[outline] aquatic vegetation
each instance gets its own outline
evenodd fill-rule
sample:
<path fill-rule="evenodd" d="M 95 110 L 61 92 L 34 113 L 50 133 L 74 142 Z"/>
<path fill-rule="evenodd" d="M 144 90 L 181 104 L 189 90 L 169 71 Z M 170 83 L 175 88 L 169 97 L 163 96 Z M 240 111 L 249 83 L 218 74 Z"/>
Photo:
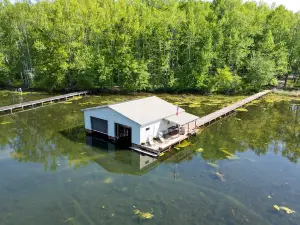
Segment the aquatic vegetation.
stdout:
<path fill-rule="evenodd" d="M 225 157 L 230 160 L 235 160 L 239 159 L 239 157 L 235 155 L 234 154 L 227 151 L 228 150 L 224 148 L 220 148 L 220 151 L 226 154 L 226 156 Z"/>
<path fill-rule="evenodd" d="M 151 219 L 153 216 L 154 215 L 148 212 L 145 213 L 140 213 L 139 216 L 140 214 L 140 218 L 145 219 Z"/>
<path fill-rule="evenodd" d="M 270 103 L 274 103 L 276 101 L 274 99 L 268 98 L 264 100 L 266 101 L 264 102 Z"/>
<path fill-rule="evenodd" d="M 187 147 L 191 145 L 191 142 L 187 141 L 188 140 L 183 140 L 183 141 L 175 146 L 175 150 L 177 148 L 182 148 Z"/>
<path fill-rule="evenodd" d="M 193 103 L 188 106 L 190 108 L 199 108 L 200 107 L 200 103 Z"/>
<path fill-rule="evenodd" d="M 200 153 L 204 151 L 204 149 L 202 148 L 200 148 L 195 151 Z"/>
<path fill-rule="evenodd" d="M 287 207 L 275 205 L 272 207 L 278 211 L 282 210 L 283 211 L 288 214 L 290 214 L 297 213 L 295 211 Z"/>
<path fill-rule="evenodd" d="M 160 157 L 165 155 L 165 153 L 163 152 L 159 154 Z"/>
<path fill-rule="evenodd" d="M 174 105 L 183 106 L 191 103 L 187 102 L 173 102 Z"/>
<path fill-rule="evenodd" d="M 252 103 L 255 104 L 261 103 L 261 100 L 253 100 Z"/>
<path fill-rule="evenodd" d="M 196 130 L 196 134 L 198 135 L 202 133 L 203 129 L 199 128 Z"/>
<path fill-rule="evenodd" d="M 220 151 L 224 153 L 229 156 L 234 157 L 235 155 L 229 152 L 228 152 L 226 148 L 220 148 Z"/>
<path fill-rule="evenodd" d="M 232 155 L 227 155 L 226 158 L 230 160 L 238 160 L 239 158 L 239 157 L 235 155 L 231 156 Z"/>
<path fill-rule="evenodd" d="M 215 174 L 218 179 L 223 182 L 227 181 L 224 179 L 224 174 L 217 172 Z"/>
<path fill-rule="evenodd" d="M 10 121 L 3 121 L 5 122 L 1 122 L 0 125 L 12 124 L 11 123 Z"/>
<path fill-rule="evenodd" d="M 75 219 L 73 218 L 68 218 L 68 219 L 63 222 L 66 223 L 71 221 Z"/>
<path fill-rule="evenodd" d="M 286 101 L 299 100 L 299 96 L 293 95 L 295 96 L 291 95 L 284 95 L 283 93 L 283 95 L 279 93 L 277 95 L 277 92 L 275 91 L 276 94 L 270 94 L 266 96 L 263 98 L 264 102 L 268 103 L 272 103 Z"/>
<path fill-rule="evenodd" d="M 133 211 L 135 215 L 136 215 L 140 214 L 140 210 L 136 209 Z"/>
<path fill-rule="evenodd" d="M 88 102 L 79 103 L 80 106 L 95 105 L 99 105 L 100 104 L 96 102 L 86 101 Z"/>
<path fill-rule="evenodd" d="M 110 177 L 106 178 L 105 177 L 104 182 L 105 184 L 109 184 L 113 183 L 113 179 Z"/>
<path fill-rule="evenodd" d="M 70 104 L 74 103 L 70 101 L 67 101 L 63 102 L 63 104 Z"/>
<path fill-rule="evenodd" d="M 80 96 L 75 96 L 71 99 L 74 100 L 80 100 L 84 97 Z"/>
<path fill-rule="evenodd" d="M 209 162 L 206 164 L 214 168 L 219 168 L 219 166 L 218 165 L 214 163 Z"/>
<path fill-rule="evenodd" d="M 292 214 L 296 212 L 295 211 L 290 209 L 286 207 L 282 207 L 284 206 L 280 207 L 280 209 L 284 211 L 288 214 Z"/>
<path fill-rule="evenodd" d="M 237 108 L 236 111 L 241 112 L 247 112 L 249 111 L 245 108 Z"/>
<path fill-rule="evenodd" d="M 152 219 L 153 218 L 153 214 L 152 214 L 149 212 L 143 212 L 137 209 L 136 209 L 132 212 L 134 212 L 134 214 L 139 216 L 139 218 L 144 219 Z"/>
<path fill-rule="evenodd" d="M 300 91 L 286 91 L 280 90 L 276 90 L 273 92 L 279 95 L 287 96 L 296 97 L 300 97 Z"/>

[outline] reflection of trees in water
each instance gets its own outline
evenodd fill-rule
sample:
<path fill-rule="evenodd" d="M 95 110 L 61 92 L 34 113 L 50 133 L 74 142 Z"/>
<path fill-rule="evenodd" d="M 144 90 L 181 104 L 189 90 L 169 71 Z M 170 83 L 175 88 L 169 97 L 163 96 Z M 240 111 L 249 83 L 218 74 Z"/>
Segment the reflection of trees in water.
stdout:
<path fill-rule="evenodd" d="M 281 155 L 296 163 L 300 157 L 300 124 L 299 111 L 292 110 L 289 102 L 280 102 L 276 103 L 261 104 L 254 106 L 249 106 L 253 109 L 246 113 L 239 113 L 235 116 L 230 117 L 227 121 L 217 123 L 202 133 L 201 142 L 201 146 L 209 146 L 209 149 L 202 154 L 205 159 L 220 159 L 224 158 L 224 154 L 218 149 L 225 148 L 231 151 L 245 152 L 249 149 L 253 150 L 258 155 L 265 155 L 270 150 L 277 154 L 281 151 Z"/>
<path fill-rule="evenodd" d="M 205 150 L 202 154 L 203 158 L 209 160 L 226 159 L 226 156 L 218 149 L 225 148 L 229 151 L 236 151 L 243 152 L 251 149 L 258 155 L 264 155 L 270 150 L 281 154 L 292 162 L 296 162 L 300 156 L 300 125 L 299 111 L 293 107 L 287 102 L 276 103 L 260 104 L 252 107 L 247 113 L 242 112 L 230 117 L 225 121 L 221 121 L 204 130 L 201 135 L 192 139 L 193 146 L 189 146 L 188 150 L 174 151 L 169 153 L 165 156 L 170 158 L 165 162 L 176 163 L 192 159 L 194 155 L 193 150 L 197 150 L 200 147 Z M 46 170 L 56 170 L 58 166 L 58 162 L 63 158 L 67 158 L 72 166 L 75 168 L 86 165 L 100 156 L 89 156 L 93 148 L 85 144 L 85 132 L 82 124 L 82 114 L 74 112 L 74 106 L 60 104 L 53 107 L 49 107 L 41 108 L 33 112 L 29 111 L 18 114 L 11 115 L 10 119 L 12 123 L 0 126 L 0 149 L 7 145 L 15 152 L 11 155 L 20 162 L 36 162 L 44 165 Z"/>
<path fill-rule="evenodd" d="M 83 153 L 88 147 L 82 144 L 82 137 L 79 138 L 79 135 L 78 130 L 70 128 L 70 131 L 74 131 L 74 137 L 78 138 L 80 142 L 72 142 L 59 133 L 62 128 L 74 127 L 77 126 L 82 119 L 81 113 L 73 113 L 74 109 L 70 112 L 69 107 L 61 104 L 54 107 L 49 107 L 41 108 L 33 112 L 31 111 L 11 115 L 12 119 L 12 123 L 6 125 L 5 130 L 6 132 L 1 132 L 1 146 L 7 145 L 14 151 L 11 155 L 20 162 L 36 162 L 42 164 L 44 164 L 45 170 L 56 170 L 58 166 L 58 161 L 63 158 L 67 158 L 70 160 L 78 160 L 78 162 L 85 162 L 82 164 L 88 164 L 83 160 L 79 160 L 85 157 Z"/>

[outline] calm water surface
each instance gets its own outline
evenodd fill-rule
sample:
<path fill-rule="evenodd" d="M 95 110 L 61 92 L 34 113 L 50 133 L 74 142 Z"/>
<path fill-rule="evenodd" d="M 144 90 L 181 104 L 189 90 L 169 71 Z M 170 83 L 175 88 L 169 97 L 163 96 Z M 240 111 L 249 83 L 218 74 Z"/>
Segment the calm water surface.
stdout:
<path fill-rule="evenodd" d="M 88 97 L 68 103 L 61 103 L 0 118 L 0 225 L 27 225 L 80 224 L 131 225 L 135 224 L 188 225 L 239 225 L 243 224 L 260 225 L 300 225 L 300 167 L 298 163 L 300 156 L 300 107 L 296 101 L 263 102 L 248 106 L 248 112 L 241 112 L 232 115 L 203 130 L 201 134 L 191 139 L 193 145 L 179 151 L 173 150 L 157 160 L 126 150 L 116 149 L 114 145 L 86 137 L 82 127 L 83 115 L 79 110 L 91 105 L 134 98 L 134 96 L 115 96 L 111 97 Z M 192 100 L 202 102 L 199 107 L 185 105 L 186 110 L 201 116 L 236 100 L 219 96 L 218 101 L 201 97 Z M 133 213 L 135 209 L 153 214 L 153 219 L 143 220 Z M 275 204 L 281 206 L 286 206 L 296 211 L 293 215 L 272 209 Z M 234 155 L 234 159 L 228 159 L 222 149 Z M 171 101 L 178 101 L 178 97 L 162 96 Z M 205 149 L 202 153 L 196 152 L 199 148 Z"/>

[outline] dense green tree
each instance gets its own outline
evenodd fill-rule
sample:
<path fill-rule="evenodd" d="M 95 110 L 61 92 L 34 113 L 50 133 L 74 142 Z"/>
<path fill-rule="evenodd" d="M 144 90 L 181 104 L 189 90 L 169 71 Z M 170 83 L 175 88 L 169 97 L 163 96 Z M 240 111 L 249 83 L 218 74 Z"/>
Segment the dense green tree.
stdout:
<path fill-rule="evenodd" d="M 271 8 L 266 3 L 244 2 L 240 0 L 215 0 L 211 2 L 192 0 L 161 0 L 69 0 L 39 1 L 33 4 L 27 0 L 12 4 L 7 0 L 2 0 L 0 4 L 0 85 L 6 85 L 11 82 L 20 81 L 28 86 L 50 90 L 64 90 L 98 88 L 111 88 L 115 86 L 130 90 L 147 90 L 164 89 L 185 90 L 192 89 L 204 92 L 216 91 L 228 93 L 245 89 L 258 90 L 271 83 L 277 78 L 292 72 L 300 72 L 300 14 L 289 11 L 282 6 Z"/>

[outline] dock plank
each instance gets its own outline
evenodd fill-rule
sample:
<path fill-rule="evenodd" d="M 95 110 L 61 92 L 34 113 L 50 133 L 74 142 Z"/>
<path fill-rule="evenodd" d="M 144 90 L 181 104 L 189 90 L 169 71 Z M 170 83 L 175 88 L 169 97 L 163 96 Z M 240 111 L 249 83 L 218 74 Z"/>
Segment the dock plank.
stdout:
<path fill-rule="evenodd" d="M 25 102 L 7 106 L 0 107 L 0 112 L 8 112 L 12 113 L 14 109 L 20 109 L 20 108 L 24 109 L 24 107 L 33 106 L 38 105 L 36 104 L 41 104 L 57 100 L 67 99 L 65 98 L 73 97 L 77 96 L 84 95 L 88 94 L 88 91 L 83 91 L 81 92 L 76 92 L 63 95 L 56 96 L 32 101 Z"/>

